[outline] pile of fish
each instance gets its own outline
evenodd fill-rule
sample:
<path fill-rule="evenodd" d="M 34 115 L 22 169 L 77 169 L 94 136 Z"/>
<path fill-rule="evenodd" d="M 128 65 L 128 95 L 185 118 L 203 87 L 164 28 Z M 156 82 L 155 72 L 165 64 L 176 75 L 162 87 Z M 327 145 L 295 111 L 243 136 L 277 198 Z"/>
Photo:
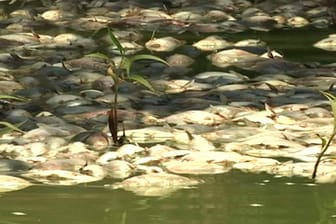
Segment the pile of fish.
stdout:
<path fill-rule="evenodd" d="M 8 132 L 0 136 L 0 192 L 18 190 L 34 184 L 71 185 L 108 179 L 112 182 L 103 186 L 109 189 L 123 188 L 140 195 L 159 196 L 203 183 L 199 175 L 222 174 L 234 169 L 252 173 L 264 172 L 281 177 L 301 176 L 310 178 L 321 147 L 321 137 L 331 135 L 333 119 L 328 101 L 319 91 L 334 91 L 336 64 L 302 63 L 290 61 L 279 53 L 267 47 L 268 43 L 253 38 L 236 41 L 223 38 L 222 33 L 234 33 L 252 30 L 264 32 L 276 29 L 296 29 L 306 26 L 312 29 L 325 29 L 335 24 L 336 12 L 329 1 L 254 1 L 234 0 L 192 1 L 107 1 L 103 0 L 87 1 L 15 1 L 1 1 L 0 36 L 0 96 L 7 95 L 21 97 L 19 101 L 12 99 L 0 99 L 0 120 L 16 125 L 24 132 Z M 156 92 L 151 92 L 131 82 L 120 83 L 118 99 L 119 103 L 118 114 L 121 122 L 119 136 L 125 133 L 130 143 L 118 147 L 112 146 L 107 125 L 107 115 L 114 101 L 114 80 L 105 74 L 109 62 L 92 54 L 101 52 L 109 56 L 117 66 L 121 59 L 118 49 L 113 45 L 107 34 L 99 30 L 110 26 L 128 55 L 147 53 L 163 57 L 170 66 L 154 61 L 141 61 L 133 65 L 132 71 L 142 74 L 151 82 Z M 330 183 L 336 181 L 336 168 L 334 159 L 336 148 L 333 143 L 319 166 L 316 183 Z M 336 51 L 336 34 L 331 34 L 324 39 L 317 41 L 313 46 L 329 51 Z M 184 40 L 179 34 L 187 35 L 192 34 L 194 40 Z M 199 63 L 204 63 L 203 69 L 199 69 Z"/>

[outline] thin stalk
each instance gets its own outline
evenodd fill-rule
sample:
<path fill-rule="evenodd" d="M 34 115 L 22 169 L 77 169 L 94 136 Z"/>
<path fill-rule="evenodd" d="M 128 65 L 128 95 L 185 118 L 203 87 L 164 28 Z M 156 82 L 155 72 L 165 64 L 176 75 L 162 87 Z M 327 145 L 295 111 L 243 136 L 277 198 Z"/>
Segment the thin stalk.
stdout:
<path fill-rule="evenodd" d="M 315 164 L 314 169 L 312 176 L 313 181 L 316 177 L 318 167 L 321 160 L 323 156 L 329 147 L 333 139 L 336 135 L 336 131 L 334 130 L 332 134 L 329 138 L 327 142 L 323 146 L 321 152 L 318 156 L 317 160 Z"/>
<path fill-rule="evenodd" d="M 110 120 L 111 119 L 109 123 L 110 127 L 110 131 L 112 135 L 113 142 L 115 145 L 118 144 L 118 111 L 117 113 L 118 105 L 118 81 L 116 81 L 114 85 L 114 94 L 115 92 L 114 99 L 114 104 L 112 108 L 111 109 L 112 116 L 110 116 Z"/>

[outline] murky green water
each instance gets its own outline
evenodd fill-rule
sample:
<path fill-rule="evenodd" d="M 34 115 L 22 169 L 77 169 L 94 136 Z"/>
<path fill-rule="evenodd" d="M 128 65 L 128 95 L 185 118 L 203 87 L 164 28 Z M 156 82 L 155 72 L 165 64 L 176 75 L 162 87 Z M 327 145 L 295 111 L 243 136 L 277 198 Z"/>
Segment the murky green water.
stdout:
<path fill-rule="evenodd" d="M 205 177 L 206 183 L 194 189 L 181 190 L 163 198 L 137 196 L 132 193 L 121 190 L 108 190 L 95 186 L 57 187 L 34 186 L 21 191 L 4 194 L 0 199 L 0 223 L 24 223 L 28 224 L 43 223 L 68 223 L 78 223 L 82 224 L 89 223 L 133 223 L 162 224 L 169 223 L 173 224 L 184 223 L 212 223 L 258 224 L 281 223 L 285 224 L 296 223 L 336 223 L 336 197 L 334 185 L 325 185 L 313 186 L 309 185 L 306 179 L 298 179 L 276 178 L 270 176 L 245 174 L 234 172 L 227 174 Z"/>
<path fill-rule="evenodd" d="M 317 29 L 305 28 L 300 29 L 286 30 L 276 30 L 269 32 L 253 32 L 230 35 L 235 40 L 241 40 L 245 38 L 252 38 L 259 39 L 267 43 L 270 48 L 282 54 L 286 60 L 290 61 L 305 62 L 310 62 L 331 63 L 335 62 L 336 52 L 327 51 L 313 47 L 313 44 L 319 40 L 326 38 L 330 34 L 336 32 L 336 29 L 321 30 Z"/>

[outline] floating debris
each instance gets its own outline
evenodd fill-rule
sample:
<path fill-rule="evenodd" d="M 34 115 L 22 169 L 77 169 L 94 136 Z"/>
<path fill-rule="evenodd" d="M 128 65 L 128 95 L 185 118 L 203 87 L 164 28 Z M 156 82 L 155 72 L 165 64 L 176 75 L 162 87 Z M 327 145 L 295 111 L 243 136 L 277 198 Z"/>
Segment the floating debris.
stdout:
<path fill-rule="evenodd" d="M 113 160 L 109 162 L 104 164 L 104 169 L 106 172 L 107 176 L 114 178 L 120 179 L 124 179 L 129 177 L 133 172 L 135 170 L 135 166 L 130 163 L 126 161 L 120 160 Z"/>
<path fill-rule="evenodd" d="M 298 16 L 294 16 L 296 17 L 292 17 L 288 19 L 287 24 L 292 27 L 296 28 L 300 28 L 306 26 L 310 24 L 308 20 L 305 18 Z"/>
<path fill-rule="evenodd" d="M 186 55 L 180 54 L 173 54 L 167 58 L 167 61 L 170 66 L 176 66 L 187 67 L 191 66 L 194 62 L 194 59 Z"/>
<path fill-rule="evenodd" d="M 30 0 L 21 5 L 12 0 L 1 17 L 3 31 L 0 36 L 0 112 L 1 125 L 0 130 L 0 171 L 3 176 L 1 191 L 18 190 L 32 184 L 25 180 L 5 175 L 21 175 L 25 178 L 44 184 L 71 185 L 112 178 L 127 179 L 108 187 L 129 189 L 139 195 L 162 196 L 182 188 L 188 188 L 202 183 L 202 181 L 168 173 L 200 175 L 225 173 L 235 169 L 251 173 L 265 172 L 277 176 L 298 176 L 310 178 L 313 167 L 320 149 L 321 139 L 315 135 L 329 136 L 333 117 L 329 109 L 328 101 L 322 97 L 318 90 L 333 90 L 335 79 L 335 64 L 331 62 L 307 62 L 306 56 L 297 61 L 290 60 L 285 49 L 268 49 L 268 46 L 277 47 L 271 39 L 277 38 L 278 32 L 230 35 L 234 33 L 255 30 L 263 32 L 278 30 L 283 41 L 282 32 L 301 32 L 301 27 L 317 27 L 321 29 L 332 27 L 336 20 L 329 8 L 316 1 L 302 1 L 295 3 L 286 0 L 279 2 L 269 1 L 213 1 L 211 7 L 204 1 L 164 1 L 165 11 L 158 2 L 137 1 L 135 6 L 130 6 L 128 1 L 121 1 L 117 4 L 106 1 L 83 1 L 78 5 L 69 1 L 48 2 L 34 1 L 35 12 L 26 7 Z M 128 144 L 117 147 L 111 145 L 110 136 L 106 126 L 110 109 L 114 107 L 116 78 L 105 73 L 113 63 L 118 69 L 124 57 L 133 59 L 144 51 L 167 59 L 168 65 L 150 60 L 143 60 L 132 64 L 128 71 L 143 75 L 142 84 L 149 86 L 148 80 L 155 91 L 151 92 L 131 82 L 120 81 L 118 88 L 118 122 L 123 122 L 123 129 L 119 125 L 118 136 L 126 135 Z M 332 144 L 317 174 L 316 183 L 332 183 L 336 181 L 333 156 L 336 150 Z M 313 46 L 330 51 L 336 51 L 335 33 L 326 38 L 316 42 Z M 110 27 L 121 46 L 116 46 L 116 42 L 102 30 Z M 304 28 L 304 35 L 312 31 Z M 123 75 L 124 70 L 114 69 Z M 125 50 L 121 56 L 119 47 Z M 95 53 L 101 51 L 104 55 Z"/>
<path fill-rule="evenodd" d="M 154 173 L 150 174 L 146 174 L 138 176 L 132 177 L 121 182 L 112 184 L 105 187 L 110 187 L 113 189 L 117 189 L 122 188 L 128 191 L 131 191 L 138 195 L 145 196 L 163 196 L 171 193 L 180 189 L 187 188 L 200 184 L 204 181 L 200 180 L 194 179 L 173 174 L 163 173 Z"/>
<path fill-rule="evenodd" d="M 224 164 L 223 165 L 219 164 L 212 163 L 199 161 L 170 161 L 163 163 L 163 166 L 169 171 L 173 173 L 180 174 L 192 174 L 196 175 L 209 174 L 214 174 L 225 173 L 231 170 L 231 166 Z"/>
<path fill-rule="evenodd" d="M 235 47 L 245 47 L 249 46 L 251 47 L 255 46 L 253 47 L 260 46 L 265 46 L 266 44 L 265 42 L 257 39 L 244 39 L 246 40 L 242 40 L 235 43 L 234 44 Z"/>
<path fill-rule="evenodd" d="M 49 185 L 75 185 L 83 183 L 93 182 L 101 180 L 106 176 L 106 174 L 102 167 L 98 165 L 86 165 L 80 171 L 82 172 L 78 172 L 63 170 L 56 170 L 58 169 L 50 170 L 44 170 L 34 169 L 29 172 L 24 174 L 23 176 Z"/>
<path fill-rule="evenodd" d="M 184 42 L 177 39 L 173 37 L 167 36 L 169 37 L 165 37 L 149 40 L 149 41 L 145 43 L 146 48 L 152 51 L 165 52 L 170 52 L 183 45 Z"/>
<path fill-rule="evenodd" d="M 13 191 L 24 189 L 32 185 L 34 185 L 28 181 L 21 178 L 15 177 L 14 176 L 0 175 L 0 193 Z"/>
<path fill-rule="evenodd" d="M 259 61 L 264 60 L 257 55 L 244 50 L 238 49 L 230 49 L 228 50 L 224 50 L 214 54 L 210 55 L 209 58 L 212 63 L 213 64 L 219 67 L 223 67 L 223 68 L 234 65 L 235 66 L 245 66 L 247 67 L 252 65 Z"/>
<path fill-rule="evenodd" d="M 176 115 L 171 115 L 163 119 L 168 123 L 173 124 L 191 124 L 191 123 L 195 124 L 199 124 L 212 126 L 217 125 L 223 122 L 223 118 L 215 114 L 213 114 L 209 112 L 204 111 L 190 110 L 192 111 L 187 111 L 182 113 L 174 114 Z"/>
<path fill-rule="evenodd" d="M 315 47 L 320 48 L 324 50 L 332 51 L 336 51 L 336 34 L 330 34 L 328 37 L 319 41 L 312 45 Z"/>
<path fill-rule="evenodd" d="M 217 35 L 213 36 L 210 36 L 197 42 L 192 45 L 193 46 L 200 50 L 205 51 L 215 51 L 223 49 L 232 45 L 233 44 L 223 39 L 219 36 L 215 36 Z"/>

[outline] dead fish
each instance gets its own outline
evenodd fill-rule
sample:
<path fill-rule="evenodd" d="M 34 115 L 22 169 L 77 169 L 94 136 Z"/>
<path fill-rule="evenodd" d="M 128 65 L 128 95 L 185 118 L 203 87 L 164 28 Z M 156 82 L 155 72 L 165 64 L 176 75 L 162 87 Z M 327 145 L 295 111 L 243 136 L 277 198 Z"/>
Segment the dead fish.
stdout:
<path fill-rule="evenodd" d="M 82 142 L 91 146 L 93 150 L 97 151 L 101 151 L 107 148 L 110 144 L 110 142 L 108 136 L 104 133 L 100 131 L 90 130 L 91 131 L 87 131 L 76 134 L 71 140 L 73 142 L 78 141 Z"/>
<path fill-rule="evenodd" d="M 81 172 L 77 172 L 62 170 L 46 170 L 34 169 L 27 173 L 22 176 L 30 178 L 45 184 L 54 185 L 74 185 L 78 184 L 83 183 L 93 182 L 101 180 L 106 176 L 106 174 L 102 167 L 98 165 L 88 165 L 79 170 Z"/>
<path fill-rule="evenodd" d="M 208 140 L 202 136 L 198 134 L 194 134 L 184 130 L 180 130 L 174 129 L 176 130 L 172 130 L 173 136 L 172 140 L 170 138 L 171 145 L 175 146 L 176 148 L 183 149 L 198 151 L 205 151 L 207 152 L 214 151 L 216 148 L 213 143 Z"/>
<path fill-rule="evenodd" d="M 29 120 L 33 118 L 32 114 L 26 110 L 22 109 L 12 109 L 14 110 L 10 110 L 5 113 L 6 115 L 5 119 L 4 120 L 11 123 L 17 123 L 15 124 L 22 122 L 26 122 L 24 121 Z"/>
<path fill-rule="evenodd" d="M 46 19 L 44 20 L 55 21 L 61 20 L 64 16 L 64 13 L 60 10 L 56 9 L 54 10 L 50 10 L 46 11 L 41 14 L 41 18 Z"/>
<path fill-rule="evenodd" d="M 274 28 L 277 22 L 271 16 L 265 15 L 253 15 L 255 16 L 250 16 L 243 18 L 242 22 L 246 25 L 251 29 L 253 30 L 264 31 L 268 31 Z"/>
<path fill-rule="evenodd" d="M 336 34 L 331 34 L 326 38 L 321 40 L 313 44 L 314 47 L 320 48 L 324 50 L 332 51 L 336 51 Z"/>
<path fill-rule="evenodd" d="M 299 28 L 309 25 L 309 21 L 305 18 L 299 16 L 295 16 L 293 17 L 292 17 L 287 20 L 287 24 L 292 27 L 297 28 Z"/>
<path fill-rule="evenodd" d="M 196 13 L 189 11 L 180 11 L 171 15 L 172 17 L 173 18 L 177 20 L 192 22 L 201 22 L 201 21 L 203 18 L 203 16 L 197 13 Z"/>
<path fill-rule="evenodd" d="M 278 58 L 269 59 L 261 57 L 260 56 L 261 60 L 257 61 L 256 59 L 255 63 L 251 66 L 247 67 L 244 67 L 247 69 L 256 71 L 265 74 L 271 74 L 288 73 L 293 72 L 297 74 L 298 74 L 298 70 L 303 68 L 304 67 L 301 63 L 292 62 L 276 57 Z"/>
<path fill-rule="evenodd" d="M 167 161 L 169 162 L 164 162 L 162 165 L 169 171 L 178 174 L 192 174 L 196 175 L 207 174 L 214 174 L 225 173 L 231 170 L 231 165 L 210 163 L 205 161 Z"/>
<path fill-rule="evenodd" d="M 124 158 L 131 157 L 136 155 L 136 153 L 144 152 L 145 150 L 145 149 L 139 146 L 138 146 L 131 144 L 124 144 L 116 150 L 117 153 L 119 158 Z"/>
<path fill-rule="evenodd" d="M 142 50 L 143 50 L 144 47 L 134 42 L 119 41 L 124 50 L 124 54 L 127 55 L 132 55 Z M 114 54 L 119 55 L 121 55 L 120 52 L 116 46 L 112 45 L 113 46 L 108 47 L 108 50 Z"/>
<path fill-rule="evenodd" d="M 198 41 L 191 46 L 193 46 L 200 50 L 205 51 L 214 51 L 223 49 L 232 45 L 233 44 L 225 40 L 219 36 L 215 35 L 212 36 L 206 37 L 206 38 L 199 41 Z"/>
<path fill-rule="evenodd" d="M 248 160 L 243 162 L 237 163 L 233 165 L 233 168 L 238 169 L 244 172 L 257 173 L 265 172 L 268 173 L 272 173 L 275 167 L 277 167 L 280 163 L 280 162 L 274 159 L 268 158 L 261 158 L 255 157 L 254 159 Z"/>
<path fill-rule="evenodd" d="M 210 113 L 210 112 L 199 110 L 190 110 L 192 111 L 188 111 L 177 113 L 178 114 L 169 115 L 168 117 L 162 118 L 168 123 L 181 125 L 182 124 L 188 124 L 192 123 L 197 124 L 209 125 L 211 126 L 219 124 L 223 122 L 223 118 L 215 114 Z"/>
<path fill-rule="evenodd" d="M 113 160 L 103 165 L 104 168 L 107 174 L 107 176 L 109 176 L 113 178 L 122 179 L 128 178 L 131 175 L 135 168 L 135 166 L 130 163 L 126 161 L 120 160 Z"/>
<path fill-rule="evenodd" d="M 106 185 L 107 188 L 117 189 L 121 188 L 126 190 L 131 191 L 138 195 L 149 196 L 163 196 L 178 190 L 181 189 L 186 188 L 203 183 L 203 181 L 201 180 L 189 178 L 182 176 L 173 174 L 165 173 L 153 173 L 149 174 L 146 174 L 138 176 L 132 177 L 121 182 L 115 183 L 111 185 Z"/>
<path fill-rule="evenodd" d="M 0 94 L 5 94 L 10 95 L 14 93 L 19 90 L 22 90 L 23 88 L 23 86 L 19 83 L 15 81 L 0 80 Z"/>
<path fill-rule="evenodd" d="M 171 19 L 172 17 L 165 12 L 163 11 L 151 9 L 143 9 L 135 7 L 131 8 L 124 9 L 120 11 L 119 12 L 120 16 L 123 17 L 128 18 L 128 17 L 132 18 L 133 16 L 138 17 L 142 17 L 143 20 L 152 18 L 156 20 L 159 19 Z"/>
<path fill-rule="evenodd" d="M 93 49 L 97 47 L 97 45 L 94 40 L 93 40 L 89 38 L 85 38 L 77 34 L 69 33 L 63 33 L 65 34 L 60 34 L 54 37 L 53 39 L 56 44 L 57 47 L 63 47 L 68 48 L 75 47 L 79 47 L 87 49 Z"/>
<path fill-rule="evenodd" d="M 51 36 L 47 35 L 40 35 L 40 33 L 37 37 L 35 34 L 31 33 L 16 33 L 14 34 L 10 34 L 0 35 L 0 40 L 12 41 L 23 44 L 36 44 L 47 43 L 51 43 L 53 38 Z"/>
<path fill-rule="evenodd" d="M 167 61 L 170 66 L 176 66 L 187 67 L 193 64 L 194 63 L 194 59 L 186 55 L 182 54 L 173 54 L 167 58 Z"/>
<path fill-rule="evenodd" d="M 70 20 L 68 25 L 69 25 L 70 28 L 75 30 L 78 31 L 86 32 L 90 31 L 94 32 L 98 30 L 106 28 L 106 25 L 114 21 L 113 20 L 113 19 L 109 17 L 97 15 L 98 16 L 90 17 L 86 17 L 74 19 Z M 58 18 L 61 19 L 63 18 Z"/>
<path fill-rule="evenodd" d="M 166 89 L 165 92 L 168 93 L 179 93 L 192 90 L 196 91 L 199 90 L 208 90 L 213 88 L 213 85 L 205 83 L 196 82 L 195 80 L 188 80 L 178 79 L 176 80 L 164 81 L 160 81 L 161 83 L 159 84 L 164 84 L 166 85 Z"/>
<path fill-rule="evenodd" d="M 151 126 L 153 127 L 149 127 L 138 129 L 130 130 L 126 130 L 126 136 L 131 140 L 140 143 L 157 143 L 164 142 L 174 137 L 169 128 L 162 127 L 156 126 Z M 118 136 L 122 135 L 122 132 L 118 132 Z"/>
<path fill-rule="evenodd" d="M 226 13 L 221 10 L 211 10 L 207 12 L 207 13 L 204 17 L 206 21 L 213 22 L 218 22 L 225 21 L 231 19 L 233 19 L 233 17 Z"/>
<path fill-rule="evenodd" d="M 209 83 L 211 84 L 224 85 L 233 83 L 237 83 L 248 80 L 248 77 L 234 72 L 228 72 L 210 71 L 206 71 L 208 72 L 203 72 L 198 74 L 194 76 L 198 81 L 203 82 Z"/>
<path fill-rule="evenodd" d="M 239 66 L 242 65 L 244 66 L 253 62 L 263 60 L 257 55 L 244 50 L 238 49 L 230 49 L 228 50 L 223 50 L 217 53 L 215 53 L 209 56 L 208 57 L 212 63 L 216 66 L 221 67 L 227 67 L 233 65 Z"/>
<path fill-rule="evenodd" d="M 69 102 L 70 102 L 78 100 L 83 100 L 85 99 L 79 96 L 68 94 L 61 94 L 59 95 L 55 95 L 49 98 L 46 102 L 48 105 L 54 108 L 67 104 Z"/>
<path fill-rule="evenodd" d="M 0 192 L 8 192 L 12 191 L 19 190 L 23 189 L 32 185 L 32 183 L 28 181 L 18 177 L 4 175 L 0 175 Z"/>
<path fill-rule="evenodd" d="M 239 47 L 254 46 L 265 46 L 266 44 L 265 42 L 258 39 L 247 39 L 239 41 L 234 44 L 235 47 Z"/>
<path fill-rule="evenodd" d="M 275 132 L 261 133 L 250 136 L 243 140 L 242 142 L 250 146 L 264 146 L 268 148 L 269 149 L 286 149 L 288 152 L 290 149 L 295 150 L 296 150 L 304 148 L 304 146 L 298 142 L 294 142 L 285 138 L 287 137 L 277 131 L 273 131 Z M 265 152 L 265 156 L 267 155 Z"/>
<path fill-rule="evenodd" d="M 146 48 L 152 51 L 165 52 L 170 52 L 183 45 L 185 41 L 181 41 L 173 37 L 168 36 L 168 37 L 157 38 L 155 39 L 150 40 L 145 43 Z"/>
<path fill-rule="evenodd" d="M 225 21 L 219 24 L 218 25 L 218 29 L 222 31 L 222 32 L 237 33 L 245 31 L 248 28 L 234 19 L 232 20 Z"/>
<path fill-rule="evenodd" d="M 82 159 L 51 159 L 37 165 L 35 168 L 37 169 L 44 170 L 60 170 L 73 171 L 77 171 L 81 168 L 86 165 L 86 161 Z"/>

